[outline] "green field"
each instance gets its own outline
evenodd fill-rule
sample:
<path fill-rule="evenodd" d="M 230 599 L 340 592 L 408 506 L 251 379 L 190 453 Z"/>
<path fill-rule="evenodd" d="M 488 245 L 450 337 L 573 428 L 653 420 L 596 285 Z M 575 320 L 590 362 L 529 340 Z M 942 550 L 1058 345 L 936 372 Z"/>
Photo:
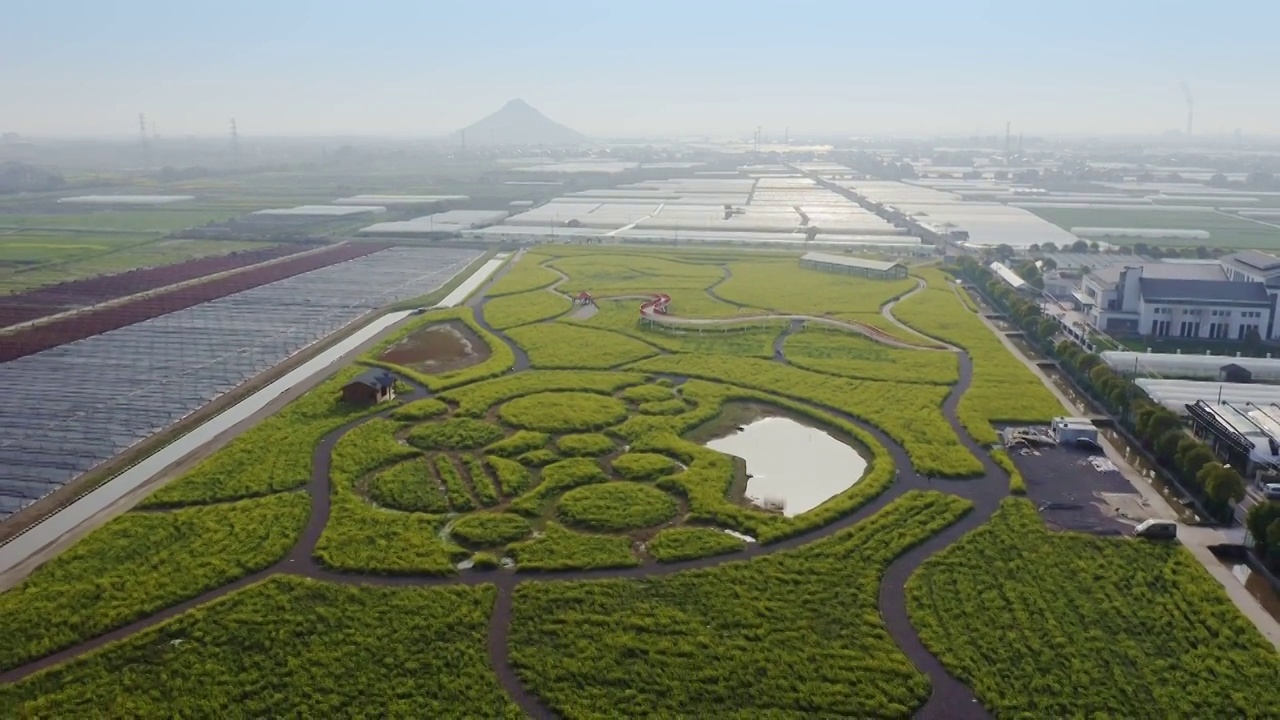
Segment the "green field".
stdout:
<path fill-rule="evenodd" d="M 1160 246 L 1212 247 L 1242 249 L 1280 250 L 1280 227 L 1271 226 L 1226 213 L 1216 212 L 1211 209 L 1198 211 L 1105 208 L 1037 208 L 1027 209 L 1045 220 L 1068 230 L 1074 227 L 1134 228 L 1202 230 L 1210 232 L 1209 240 L 1170 238 L 1104 238 L 1110 244 L 1130 245 L 1141 243 Z"/>
<path fill-rule="evenodd" d="M 997 500 L 1026 484 L 984 467 L 997 423 L 1042 421 L 1062 411 L 1053 396 L 983 323 L 937 267 L 912 267 L 926 287 L 896 304 L 893 316 L 929 338 L 923 340 L 879 311 L 917 280 L 883 282 L 800 269 L 794 257 L 546 245 L 498 280 L 502 300 L 415 315 L 360 358 L 80 541 L 0 596 L 0 670 L 15 669 L 63 649 L 76 657 L 0 688 L 2 717 L 92 716 L 515 717 L 521 715 L 499 681 L 509 662 L 525 689 L 562 717 L 912 717 L 930 697 L 930 682 L 894 641 L 903 626 L 883 611 L 882 575 L 895 558 L 965 517 L 968 533 L 924 564 L 908 585 L 909 611 L 926 644 L 1000 717 L 1244 717 L 1280 714 L 1273 690 L 1276 658 L 1191 557 L 1177 548 L 1048 532 L 1025 500 L 981 524 Z M 792 516 L 762 508 L 745 496 L 753 467 L 703 444 L 767 415 L 815 427 L 860 452 L 867 467 L 838 469 L 849 484 L 816 507 Z M 732 318 L 727 309 L 871 319 L 934 349 L 889 347 L 850 330 L 823 330 L 774 318 L 743 330 L 675 333 L 640 323 L 635 297 L 651 290 L 673 294 L 672 315 Z M 393 346 L 428 353 L 431 343 L 416 336 L 443 323 L 467 325 L 475 336 L 472 361 L 432 372 L 424 359 L 384 353 Z M 400 398 L 373 407 L 342 403 L 340 387 L 375 362 L 400 375 Z M 598 315 L 574 318 L 551 288 L 560 277 L 601 297 Z M 942 411 L 967 366 L 943 342 L 965 349 L 974 371 L 954 417 Z M 155 614 L 185 601 L 184 612 L 160 623 Z M 1238 679 L 1262 690 L 1223 690 Z M 123 636 L 87 650 L 115 630 Z M 783 287 L 758 287 L 769 276 Z"/>
<path fill-rule="evenodd" d="M 1219 584 L 1180 546 L 1048 531 L 1029 500 L 1008 500 L 989 524 L 927 561 L 908 586 L 909 611 L 926 645 L 1000 717 L 1258 717 L 1280 717 L 1280 655 L 1234 610 Z"/>

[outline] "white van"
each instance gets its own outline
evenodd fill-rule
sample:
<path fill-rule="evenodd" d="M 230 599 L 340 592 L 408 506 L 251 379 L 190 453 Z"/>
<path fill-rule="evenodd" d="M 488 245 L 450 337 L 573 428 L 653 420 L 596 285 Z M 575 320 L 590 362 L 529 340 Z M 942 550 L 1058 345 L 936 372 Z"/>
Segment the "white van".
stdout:
<path fill-rule="evenodd" d="M 1134 535 L 1138 537 L 1150 539 L 1172 539 L 1176 538 L 1177 532 L 1177 524 L 1171 521 L 1156 519 L 1148 519 L 1139 524 L 1134 530 Z"/>

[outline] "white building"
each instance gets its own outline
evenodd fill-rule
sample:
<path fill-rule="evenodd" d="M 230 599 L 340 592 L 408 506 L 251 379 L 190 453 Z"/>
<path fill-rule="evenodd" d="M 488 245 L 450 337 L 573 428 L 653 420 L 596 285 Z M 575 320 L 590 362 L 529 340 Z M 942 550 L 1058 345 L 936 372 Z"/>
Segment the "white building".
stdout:
<path fill-rule="evenodd" d="M 1129 265 L 1105 267 L 1083 276 L 1079 290 L 1073 295 L 1091 325 L 1107 333 L 1167 337 L 1243 340 L 1251 328 L 1264 338 L 1269 337 L 1273 322 L 1274 298 L 1263 283 L 1230 280 L 1223 264 L 1213 261 L 1194 262 L 1133 263 Z"/>
<path fill-rule="evenodd" d="M 1254 250 L 1248 250 L 1221 257 L 1221 264 L 1228 279 L 1235 282 L 1246 282 L 1263 284 L 1271 300 L 1271 317 L 1262 336 L 1271 339 L 1280 339 L 1280 325 L 1277 321 L 1277 299 L 1280 295 L 1280 257 Z"/>

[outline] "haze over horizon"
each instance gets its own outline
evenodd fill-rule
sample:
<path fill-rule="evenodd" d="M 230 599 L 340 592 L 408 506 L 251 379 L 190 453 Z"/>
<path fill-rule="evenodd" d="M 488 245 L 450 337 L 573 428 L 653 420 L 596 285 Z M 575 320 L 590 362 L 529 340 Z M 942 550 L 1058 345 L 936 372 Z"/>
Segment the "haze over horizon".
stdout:
<path fill-rule="evenodd" d="M 1180 82 L 1187 81 L 1195 99 L 1195 133 L 1280 135 L 1280 97 L 1272 91 L 1279 61 L 1270 46 L 1280 7 L 1270 3 L 1095 2 L 1037 7 L 1006 1 L 981 4 L 796 2 L 750 4 L 650 2 L 600 5 L 573 0 L 541 5 L 513 2 L 442 5 L 376 2 L 352 6 L 328 0 L 313 2 L 171 4 L 145 0 L 118 6 L 27 3 L 8 8 L 0 39 L 11 62 L 0 64 L 0 130 L 32 135 L 134 136 L 140 111 L 157 124 L 160 135 L 223 135 L 232 116 L 246 136 L 384 135 L 438 137 L 472 124 L 513 98 L 522 98 L 555 121 L 591 136 L 748 135 L 759 125 L 769 134 L 902 134 L 1002 132 L 1006 120 L 1027 134 L 1154 134 L 1183 127 L 1185 108 Z"/>

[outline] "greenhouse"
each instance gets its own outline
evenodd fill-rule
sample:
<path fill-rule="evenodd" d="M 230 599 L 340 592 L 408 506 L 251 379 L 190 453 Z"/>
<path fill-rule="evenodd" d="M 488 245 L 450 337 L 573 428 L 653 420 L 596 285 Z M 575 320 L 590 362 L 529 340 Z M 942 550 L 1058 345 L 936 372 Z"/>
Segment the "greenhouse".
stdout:
<path fill-rule="evenodd" d="M 1259 405 L 1280 404 L 1280 386 L 1185 380 L 1171 380 L 1147 378 L 1139 378 L 1134 382 L 1156 402 L 1182 415 L 1187 414 L 1187 406 L 1202 400 L 1209 403 L 1229 403 L 1243 406 L 1248 404 Z"/>
<path fill-rule="evenodd" d="M 1229 365 L 1237 365 L 1249 371 L 1256 382 L 1280 382 L 1280 358 L 1255 358 L 1221 355 L 1204 355 L 1161 353 L 1145 353 L 1126 351 L 1103 351 L 1100 356 L 1113 370 L 1125 374 L 1152 375 L 1170 378 L 1179 378 L 1205 380 L 1218 380 L 1223 378 L 1223 368 Z"/>

